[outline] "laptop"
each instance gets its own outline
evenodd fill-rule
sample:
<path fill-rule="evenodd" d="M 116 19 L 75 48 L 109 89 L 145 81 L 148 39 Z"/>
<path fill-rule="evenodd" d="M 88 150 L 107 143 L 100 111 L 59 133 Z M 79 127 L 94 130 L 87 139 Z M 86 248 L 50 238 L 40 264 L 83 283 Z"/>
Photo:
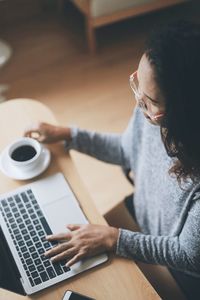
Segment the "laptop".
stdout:
<path fill-rule="evenodd" d="M 66 261 L 53 263 L 43 255 L 45 251 L 54 247 L 57 242 L 48 242 L 45 238 L 46 235 L 59 233 L 67 230 L 66 224 L 86 224 L 88 221 L 81 209 L 78 202 L 69 185 L 61 172 L 24 186 L 0 196 L 0 286 L 20 294 L 29 295 L 37 292 L 100 264 L 108 260 L 107 254 L 102 254 L 91 258 L 85 259 L 75 264 L 70 268 L 65 266 Z"/>

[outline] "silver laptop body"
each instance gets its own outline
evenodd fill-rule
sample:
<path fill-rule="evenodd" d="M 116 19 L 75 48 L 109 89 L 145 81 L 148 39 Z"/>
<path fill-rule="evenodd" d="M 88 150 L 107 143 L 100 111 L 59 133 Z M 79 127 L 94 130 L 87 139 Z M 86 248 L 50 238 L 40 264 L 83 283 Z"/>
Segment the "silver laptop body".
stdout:
<path fill-rule="evenodd" d="M 49 244 L 45 239 L 46 234 L 65 232 L 67 224 L 86 224 L 88 222 L 79 205 L 69 185 L 61 173 L 58 173 L 54 175 L 34 182 L 0 196 L 0 221 L 1 229 L 11 252 L 20 275 L 19 278 L 26 294 L 32 294 L 98 265 L 106 261 L 108 258 L 106 254 L 99 255 L 92 258 L 83 260 L 73 265 L 70 269 L 65 267 L 63 262 L 54 266 L 50 261 L 43 256 L 43 253 L 50 248 Z"/>

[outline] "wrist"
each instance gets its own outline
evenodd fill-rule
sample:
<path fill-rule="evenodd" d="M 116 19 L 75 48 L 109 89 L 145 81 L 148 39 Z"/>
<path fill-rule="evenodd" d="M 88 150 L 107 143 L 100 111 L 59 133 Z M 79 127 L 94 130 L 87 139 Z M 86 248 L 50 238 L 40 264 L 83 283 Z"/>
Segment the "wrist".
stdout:
<path fill-rule="evenodd" d="M 59 129 L 58 137 L 59 135 L 59 140 L 65 140 L 70 141 L 72 137 L 71 136 L 71 131 L 69 127 L 59 127 L 58 131 Z"/>
<path fill-rule="evenodd" d="M 119 229 L 114 227 L 109 227 L 110 231 L 109 229 L 109 236 L 107 242 L 107 247 L 106 247 L 108 251 L 113 252 L 117 251 L 116 250 L 117 244 L 119 233 Z"/>

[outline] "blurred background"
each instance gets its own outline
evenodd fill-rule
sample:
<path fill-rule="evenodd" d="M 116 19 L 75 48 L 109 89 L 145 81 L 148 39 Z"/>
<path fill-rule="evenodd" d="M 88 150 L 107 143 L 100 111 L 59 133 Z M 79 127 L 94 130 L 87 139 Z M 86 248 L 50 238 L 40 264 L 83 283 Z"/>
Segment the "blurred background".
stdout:
<path fill-rule="evenodd" d="M 143 52 L 145 39 L 153 28 L 177 19 L 200 21 L 200 1 L 144 0 L 128 0 L 124 1 L 116 0 L 73 0 L 0 0 L 0 84 L 1 102 L 17 98 L 30 98 L 43 102 L 53 111 L 60 125 L 75 125 L 85 128 L 105 132 L 122 132 L 126 127 L 135 105 L 134 98 L 129 87 L 129 75 L 136 70 L 140 58 Z M 104 215 L 118 204 L 124 197 L 132 191 L 132 187 L 125 178 L 120 168 L 102 163 L 78 153 L 72 153 L 79 172 L 99 211 Z"/>

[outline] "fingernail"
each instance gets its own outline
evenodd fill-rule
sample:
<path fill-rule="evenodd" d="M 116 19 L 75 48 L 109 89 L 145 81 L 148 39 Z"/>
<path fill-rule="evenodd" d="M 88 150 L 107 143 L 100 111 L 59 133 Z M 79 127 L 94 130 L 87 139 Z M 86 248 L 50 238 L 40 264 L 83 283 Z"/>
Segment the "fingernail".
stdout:
<path fill-rule="evenodd" d="M 48 235 L 47 234 L 46 239 L 48 239 L 52 237 L 52 235 Z"/>

